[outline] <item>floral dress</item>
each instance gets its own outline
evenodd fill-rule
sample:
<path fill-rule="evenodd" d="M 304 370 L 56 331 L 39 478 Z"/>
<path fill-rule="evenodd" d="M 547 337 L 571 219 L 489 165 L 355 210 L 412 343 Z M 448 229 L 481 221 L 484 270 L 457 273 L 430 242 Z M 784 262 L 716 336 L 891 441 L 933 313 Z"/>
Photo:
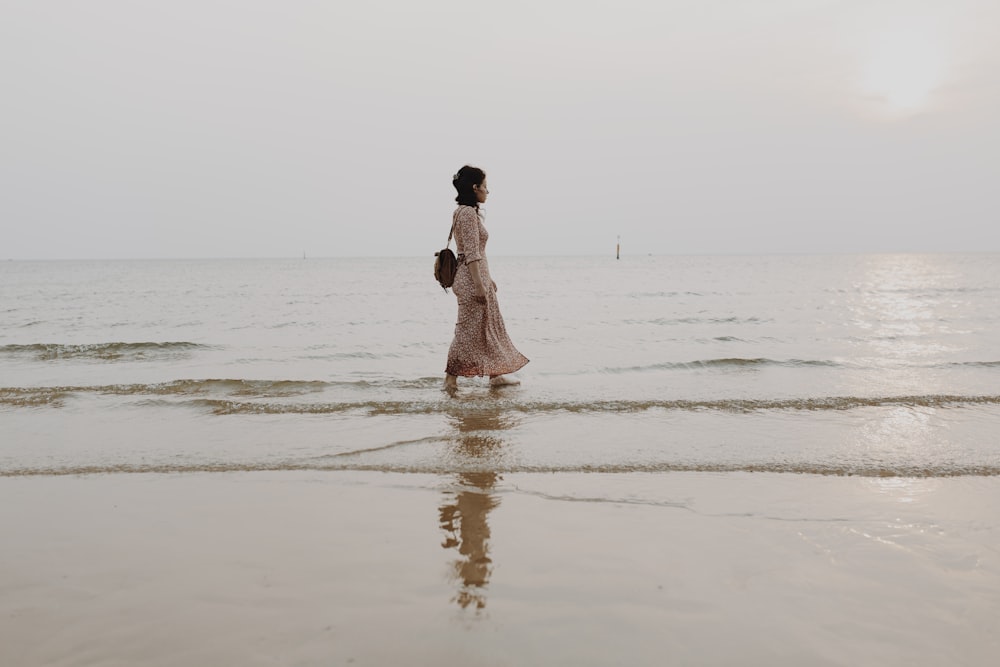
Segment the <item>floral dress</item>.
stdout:
<path fill-rule="evenodd" d="M 508 336 L 491 279 L 485 251 L 488 235 L 477 208 L 463 205 L 458 207 L 453 216 L 454 232 L 458 251 L 459 265 L 452 288 L 458 302 L 458 314 L 454 337 L 448 352 L 446 373 L 455 376 L 496 376 L 515 372 L 530 361 L 516 349 Z M 475 288 L 469 264 L 478 261 L 480 274 L 486 291 L 486 304 L 475 301 Z"/>

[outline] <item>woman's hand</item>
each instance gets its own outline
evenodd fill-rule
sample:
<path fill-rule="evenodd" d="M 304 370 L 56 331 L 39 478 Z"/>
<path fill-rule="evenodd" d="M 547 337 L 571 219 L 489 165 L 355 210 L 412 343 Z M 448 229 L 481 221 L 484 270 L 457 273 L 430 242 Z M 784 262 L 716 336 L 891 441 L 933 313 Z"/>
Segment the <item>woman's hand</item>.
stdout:
<path fill-rule="evenodd" d="M 491 280 L 492 288 L 492 289 L 494 293 L 497 292 L 497 286 L 495 282 Z"/>
<path fill-rule="evenodd" d="M 471 275 L 475 290 L 474 300 L 478 303 L 485 305 L 487 301 L 486 296 L 486 290 L 480 269 L 479 261 L 476 261 L 469 266 Z"/>

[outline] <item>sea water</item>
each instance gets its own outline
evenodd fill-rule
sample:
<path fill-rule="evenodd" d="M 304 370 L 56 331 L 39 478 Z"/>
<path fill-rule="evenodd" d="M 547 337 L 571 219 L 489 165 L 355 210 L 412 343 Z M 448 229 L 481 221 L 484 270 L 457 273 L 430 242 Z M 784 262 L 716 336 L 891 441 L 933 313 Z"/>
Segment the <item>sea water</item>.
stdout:
<path fill-rule="evenodd" d="M 220 470 L 373 470 L 467 474 L 507 472 L 729 470 L 892 476 L 997 475 L 1000 471 L 1000 254 L 939 255 L 490 257 L 500 304 L 511 339 L 532 362 L 518 373 L 520 386 L 491 389 L 485 379 L 462 379 L 455 395 L 440 388 L 456 313 L 455 299 L 432 280 L 432 258 L 0 262 L 0 475 Z"/>

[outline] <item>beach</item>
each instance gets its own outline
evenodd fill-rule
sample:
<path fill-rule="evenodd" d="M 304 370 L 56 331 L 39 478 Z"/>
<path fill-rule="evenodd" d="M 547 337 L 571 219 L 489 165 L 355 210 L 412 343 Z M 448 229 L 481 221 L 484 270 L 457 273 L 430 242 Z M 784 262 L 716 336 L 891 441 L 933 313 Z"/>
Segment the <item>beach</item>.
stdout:
<path fill-rule="evenodd" d="M 869 478 L 753 473 L 430 475 L 351 471 L 108 475 L 4 478 L 0 483 L 0 520 L 6 539 L 0 562 L 0 663 L 7 665 L 377 665 L 404 664 L 469 665 L 989 665 L 999 646 L 995 628 L 1000 609 L 1000 481 L 996 478 Z"/>
<path fill-rule="evenodd" d="M 1000 420 L 999 255 L 757 256 L 751 257 L 490 258 L 507 329 L 530 363 L 516 374 L 521 385 L 493 389 L 485 378 L 462 378 L 456 393 L 442 391 L 445 357 L 454 327 L 455 298 L 432 282 L 428 258 L 75 262 L 4 262 L 0 270 L 0 664 L 20 667 L 86 665 L 985 665 L 994 661 L 1000 604 Z"/>
<path fill-rule="evenodd" d="M 1000 197 L 1000 2 L 500 2 L 4 2 L 0 17 L 4 101 L 0 167 L 0 667 L 993 667 L 1000 658 Z M 436 263 L 456 252 L 454 282 Z"/>

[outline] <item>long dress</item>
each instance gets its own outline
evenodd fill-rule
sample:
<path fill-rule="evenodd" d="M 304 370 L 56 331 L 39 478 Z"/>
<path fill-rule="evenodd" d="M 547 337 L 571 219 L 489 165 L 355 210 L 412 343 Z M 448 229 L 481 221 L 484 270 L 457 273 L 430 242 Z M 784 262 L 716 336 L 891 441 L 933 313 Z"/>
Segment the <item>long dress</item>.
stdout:
<path fill-rule="evenodd" d="M 516 349 L 508 336 L 491 279 L 485 251 L 488 235 L 476 207 L 462 205 L 453 214 L 453 221 L 459 264 L 452 289 L 458 300 L 458 314 L 454 337 L 448 352 L 446 373 L 455 376 L 496 376 L 515 372 L 530 361 Z M 486 305 L 475 301 L 475 287 L 469 265 L 477 261 L 486 294 Z"/>

